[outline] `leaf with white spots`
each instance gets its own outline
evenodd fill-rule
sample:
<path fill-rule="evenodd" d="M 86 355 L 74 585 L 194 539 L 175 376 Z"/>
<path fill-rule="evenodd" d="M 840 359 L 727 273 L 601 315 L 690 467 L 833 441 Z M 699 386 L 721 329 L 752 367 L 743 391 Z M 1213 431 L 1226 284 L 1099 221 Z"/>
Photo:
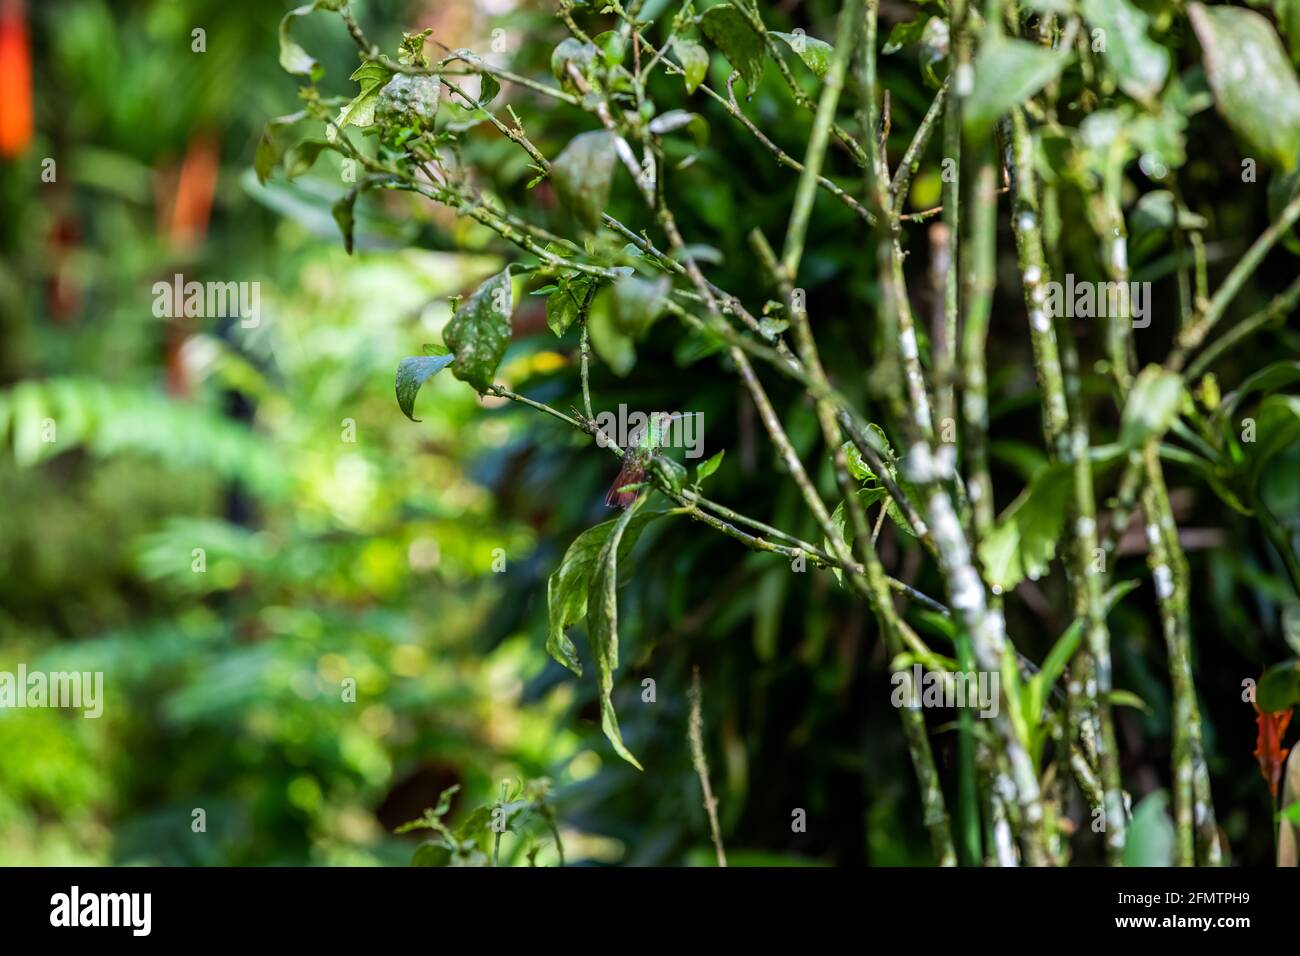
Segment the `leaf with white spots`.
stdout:
<path fill-rule="evenodd" d="M 1083 0 L 1082 9 L 1084 16 L 1093 27 L 1103 30 L 1107 39 L 1105 59 L 1117 73 L 1120 87 L 1130 95 L 1138 99 L 1149 100 L 1159 93 L 1168 75 L 1170 63 L 1169 51 L 1150 38 L 1147 33 L 1149 17 L 1128 0 Z"/>
<path fill-rule="evenodd" d="M 457 310 L 444 331 L 444 340 L 454 355 L 452 371 L 457 378 L 472 385 L 482 394 L 490 385 L 511 338 L 512 291 L 509 267 L 485 281 Z"/>
<path fill-rule="evenodd" d="M 1194 2 L 1189 9 L 1191 21 L 1203 51 L 1207 77 L 1219 110 L 1226 122 L 1254 153 L 1285 171 L 1295 169 L 1300 158 L 1300 84 L 1272 25 L 1260 14 L 1235 6 L 1206 6 Z"/>

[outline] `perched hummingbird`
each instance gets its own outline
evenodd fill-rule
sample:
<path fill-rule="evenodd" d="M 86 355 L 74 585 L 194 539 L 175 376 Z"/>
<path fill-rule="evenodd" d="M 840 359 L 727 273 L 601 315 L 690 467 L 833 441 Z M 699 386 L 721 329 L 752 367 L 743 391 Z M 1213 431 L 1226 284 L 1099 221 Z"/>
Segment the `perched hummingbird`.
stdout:
<path fill-rule="evenodd" d="M 651 414 L 645 423 L 636 427 L 629 436 L 629 444 L 625 447 L 620 471 L 604 500 L 609 507 L 626 508 L 636 499 L 640 489 L 632 486 L 645 482 L 647 470 L 658 461 L 668 461 L 658 457 L 658 450 L 665 444 L 674 415 L 656 412 Z M 680 479 L 673 481 L 671 476 L 670 483 L 680 487 Z M 673 462 L 677 469 L 682 467 Z"/>

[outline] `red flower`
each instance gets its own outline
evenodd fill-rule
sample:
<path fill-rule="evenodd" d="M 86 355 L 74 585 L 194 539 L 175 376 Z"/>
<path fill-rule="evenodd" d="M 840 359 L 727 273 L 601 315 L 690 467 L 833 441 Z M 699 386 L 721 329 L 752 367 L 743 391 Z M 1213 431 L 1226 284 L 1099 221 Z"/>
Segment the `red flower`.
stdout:
<path fill-rule="evenodd" d="M 14 157 L 24 151 L 31 140 L 33 128 L 30 47 L 24 16 L 22 0 L 0 0 L 0 157 Z"/>
<path fill-rule="evenodd" d="M 1262 775 L 1269 785 L 1271 795 L 1276 798 L 1289 750 L 1281 746 L 1292 716 L 1291 710 L 1265 714 L 1256 703 L 1258 733 L 1256 749 L 1254 753 L 1259 763 Z"/>

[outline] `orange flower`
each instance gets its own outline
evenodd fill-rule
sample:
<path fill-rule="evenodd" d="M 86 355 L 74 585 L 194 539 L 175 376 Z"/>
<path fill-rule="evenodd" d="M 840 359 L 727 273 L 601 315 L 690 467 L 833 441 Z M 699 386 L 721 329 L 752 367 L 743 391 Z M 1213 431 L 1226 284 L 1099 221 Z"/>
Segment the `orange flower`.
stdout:
<path fill-rule="evenodd" d="M 1258 730 L 1257 743 L 1254 753 L 1259 763 L 1262 775 L 1269 785 L 1271 795 L 1276 798 L 1279 785 L 1289 751 L 1281 746 L 1292 716 L 1291 710 L 1265 714 L 1256 704 Z"/>
<path fill-rule="evenodd" d="M 30 48 L 21 0 L 0 0 L 0 157 L 13 157 L 23 152 L 31 140 L 33 129 Z"/>

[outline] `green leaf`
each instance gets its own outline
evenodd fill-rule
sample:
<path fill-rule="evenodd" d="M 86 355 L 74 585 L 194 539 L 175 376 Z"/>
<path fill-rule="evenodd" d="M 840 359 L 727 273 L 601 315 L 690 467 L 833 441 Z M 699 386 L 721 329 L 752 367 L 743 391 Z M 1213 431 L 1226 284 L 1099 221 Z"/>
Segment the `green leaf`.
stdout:
<path fill-rule="evenodd" d="M 676 38 L 673 43 L 673 49 L 679 59 L 684 75 L 685 88 L 688 94 L 693 93 L 705 79 L 709 65 L 709 54 L 702 45 L 691 40 Z"/>
<path fill-rule="evenodd" d="M 651 460 L 651 467 L 654 473 L 674 495 L 680 495 L 686 480 L 686 467 L 664 454 L 657 454 Z"/>
<path fill-rule="evenodd" d="M 1137 377 L 1131 390 L 1122 415 L 1119 444 L 1130 450 L 1140 449 L 1149 441 L 1163 436 L 1178 418 L 1182 404 L 1184 388 L 1181 376 L 1154 364 L 1146 367 Z"/>
<path fill-rule="evenodd" d="M 1105 699 L 1110 705 L 1118 707 L 1128 707 L 1139 710 L 1149 714 L 1151 710 L 1147 703 L 1134 692 L 1123 690 L 1112 690 L 1105 695 Z"/>
<path fill-rule="evenodd" d="M 616 30 L 610 30 L 602 33 L 593 38 L 593 42 L 600 53 L 602 60 L 607 67 L 612 67 L 620 65 L 624 59 L 626 51 L 626 42 L 623 36 Z"/>
<path fill-rule="evenodd" d="M 279 63 L 289 74 L 308 76 L 315 82 L 323 76 L 323 70 L 318 62 L 303 48 L 289 36 L 289 26 L 294 19 L 305 16 L 317 10 L 327 10 L 336 11 L 342 7 L 344 0 L 315 0 L 315 2 L 302 5 L 287 12 L 281 20 L 279 27 Z"/>
<path fill-rule="evenodd" d="M 1300 83 L 1270 22 L 1259 14 L 1236 6 L 1205 6 L 1194 2 L 1189 9 L 1191 21 L 1203 51 L 1206 73 L 1219 110 L 1229 127 L 1245 141 L 1250 150 L 1284 171 L 1292 171 L 1300 158 Z"/>
<path fill-rule="evenodd" d="M 1176 840 L 1174 826 L 1167 809 L 1168 795 L 1164 790 L 1158 790 L 1145 797 L 1134 810 L 1123 854 L 1124 867 L 1168 867 L 1173 865 Z"/>
<path fill-rule="evenodd" d="M 829 68 L 833 52 L 832 45 L 802 32 L 792 33 L 769 31 L 773 35 L 786 42 L 812 72 L 820 78 L 824 78 Z"/>
<path fill-rule="evenodd" d="M 1300 362 L 1292 361 L 1278 361 L 1268 365 L 1259 371 L 1247 377 L 1234 391 L 1224 398 L 1223 402 L 1215 412 L 1215 417 L 1223 421 L 1230 421 L 1243 400 L 1252 394 L 1261 393 L 1267 394 L 1300 381 Z"/>
<path fill-rule="evenodd" d="M 587 631 L 597 675 L 603 731 L 617 753 L 638 769 L 644 768 L 624 745 L 612 702 L 614 673 L 618 666 L 617 572 L 620 543 L 644 498 L 639 496 L 615 522 L 596 559 L 587 594 Z"/>
<path fill-rule="evenodd" d="M 672 282 L 666 275 L 652 280 L 629 276 L 616 281 L 612 287 L 610 300 L 614 326 L 621 332 L 635 338 L 641 338 L 663 313 Z"/>
<path fill-rule="evenodd" d="M 725 454 L 725 449 L 719 451 L 696 467 L 696 482 L 699 483 L 711 476 L 717 469 L 720 465 Z"/>
<path fill-rule="evenodd" d="M 285 155 L 284 164 L 286 177 L 291 180 L 308 171 L 315 163 L 322 151 L 333 148 L 330 144 L 319 140 L 305 140 L 291 147 Z"/>
<path fill-rule="evenodd" d="M 500 83 L 494 75 L 486 73 L 481 75 L 479 96 L 477 102 L 480 107 L 487 107 L 495 98 L 499 93 L 501 88 Z"/>
<path fill-rule="evenodd" d="M 596 354 L 610 369 L 617 376 L 625 378 L 636 364 L 636 348 L 633 339 L 615 327 L 612 316 L 611 295 L 606 291 L 597 296 L 592 305 L 588 318 L 588 326 L 592 348 Z"/>
<path fill-rule="evenodd" d="M 549 577 L 547 586 L 549 627 L 546 651 L 559 663 L 581 677 L 582 669 L 575 647 L 564 631 L 586 617 L 588 589 L 597 558 L 619 520 L 614 519 L 584 530 L 570 545 L 559 566 Z M 624 559 L 630 553 L 645 526 L 668 512 L 658 511 L 641 511 L 633 518 L 624 531 L 620 540 L 618 559 Z"/>
<path fill-rule="evenodd" d="M 905 47 L 919 42 L 924 33 L 928 22 L 932 18 L 923 16 L 911 21 L 895 23 L 891 30 L 887 41 L 881 51 L 882 55 L 890 55 Z"/>
<path fill-rule="evenodd" d="M 445 867 L 450 864 L 452 854 L 450 849 L 444 844 L 440 842 L 429 840 L 421 843 L 416 849 L 412 857 L 411 866 L 416 867 Z"/>
<path fill-rule="evenodd" d="M 1256 703 L 1260 710 L 1266 713 L 1275 713 L 1289 710 L 1300 705 L 1300 661 L 1291 660 L 1271 667 L 1261 676 L 1256 688 Z"/>
<path fill-rule="evenodd" d="M 512 290 L 509 266 L 501 272 L 486 280 L 456 311 L 444 331 L 443 339 L 454 354 L 452 371 L 457 378 L 470 384 L 482 393 L 490 386 L 511 338 Z"/>
<path fill-rule="evenodd" d="M 572 61 L 583 76 L 588 76 L 598 54 L 597 48 L 593 44 L 580 41 L 573 37 L 568 37 L 554 49 L 551 59 L 551 67 L 554 77 L 567 87 L 571 81 L 567 74 L 567 64 Z"/>
<path fill-rule="evenodd" d="M 552 164 L 551 177 L 559 198 L 587 228 L 594 230 L 600 225 L 601 217 L 607 206 L 616 157 L 613 135 L 603 129 L 580 134 L 574 137 Z"/>
<path fill-rule="evenodd" d="M 1269 396 L 1262 401 L 1256 413 L 1256 441 L 1247 445 L 1249 475 L 1251 487 L 1256 484 L 1265 466 L 1277 454 L 1300 439 L 1300 397 L 1275 394 Z"/>
<path fill-rule="evenodd" d="M 1055 554 L 1057 540 L 1062 532 L 1072 495 L 1072 472 L 1069 463 L 1059 462 L 1048 465 L 1039 471 L 1022 494 L 1007 508 L 985 540 L 980 543 L 979 553 L 987 582 L 1006 593 L 1025 578 L 1035 579 L 1043 573 Z"/>
<path fill-rule="evenodd" d="M 372 117 L 387 126 L 433 129 L 441 94 L 441 80 L 436 76 L 395 74 L 381 87 L 373 103 Z M 350 119 L 351 125 L 363 126 L 368 125 L 363 115 Z"/>
<path fill-rule="evenodd" d="M 254 167 L 259 183 L 264 184 L 281 160 L 284 152 L 277 136 L 280 130 L 306 118 L 306 111 L 299 111 L 295 113 L 274 118 L 266 122 L 255 153 Z"/>
<path fill-rule="evenodd" d="M 557 288 L 547 296 L 547 325 L 557 337 L 563 336 L 570 326 L 580 317 L 585 300 L 597 280 L 589 275 L 580 273 L 561 277 L 557 284 Z"/>
<path fill-rule="evenodd" d="M 832 513 L 831 520 L 838 537 L 851 552 L 853 542 L 856 537 L 855 530 L 848 523 L 844 501 L 840 501 Z M 856 493 L 860 505 L 864 510 L 887 497 L 888 493 L 882 486 L 859 489 Z M 834 555 L 835 551 L 829 539 L 823 538 L 823 545 L 827 554 Z M 842 570 L 837 567 L 831 567 L 832 572 L 839 583 L 843 585 Z"/>
<path fill-rule="evenodd" d="M 1070 54 L 1066 51 L 1054 51 L 1026 41 L 994 35 L 988 38 L 980 48 L 975 61 L 973 87 L 963 109 L 963 124 L 967 136 L 986 136 L 996 120 L 1011 109 L 1024 102 L 1058 76 L 1068 61 Z"/>
<path fill-rule="evenodd" d="M 1026 682 L 1027 702 L 1026 711 L 1035 724 L 1037 730 L 1041 728 L 1048 695 L 1081 645 L 1087 619 L 1081 617 L 1075 619 L 1060 636 L 1049 652 L 1038 672 Z M 1123 581 L 1112 587 L 1105 597 L 1105 608 L 1108 613 L 1116 603 L 1138 586 L 1137 581 Z M 1037 753 L 1041 753 L 1042 738 L 1035 740 Z"/>
<path fill-rule="evenodd" d="M 751 96 L 756 89 L 763 71 L 766 49 L 762 40 L 741 12 L 729 2 L 708 8 L 699 19 L 700 29 L 719 49 L 734 69 L 739 72 Z"/>
<path fill-rule="evenodd" d="M 337 201 L 332 208 L 332 213 L 339 226 L 343 238 L 345 250 L 351 256 L 354 246 L 355 204 L 358 196 L 360 187 L 356 186 Z"/>
<path fill-rule="evenodd" d="M 413 416 L 415 400 L 421 387 L 428 379 L 451 363 L 454 357 L 448 354 L 440 356 L 414 356 L 403 359 L 398 367 L 396 375 L 396 393 L 399 406 L 406 416 L 413 421 L 420 421 Z"/>
<path fill-rule="evenodd" d="M 1169 50 L 1147 36 L 1149 17 L 1128 0 L 1082 0 L 1082 11 L 1086 20 L 1094 26 L 1103 30 L 1106 41 L 1105 57 L 1115 70 L 1121 88 L 1136 99 L 1150 100 L 1160 92 L 1168 75 L 1170 64 Z"/>

